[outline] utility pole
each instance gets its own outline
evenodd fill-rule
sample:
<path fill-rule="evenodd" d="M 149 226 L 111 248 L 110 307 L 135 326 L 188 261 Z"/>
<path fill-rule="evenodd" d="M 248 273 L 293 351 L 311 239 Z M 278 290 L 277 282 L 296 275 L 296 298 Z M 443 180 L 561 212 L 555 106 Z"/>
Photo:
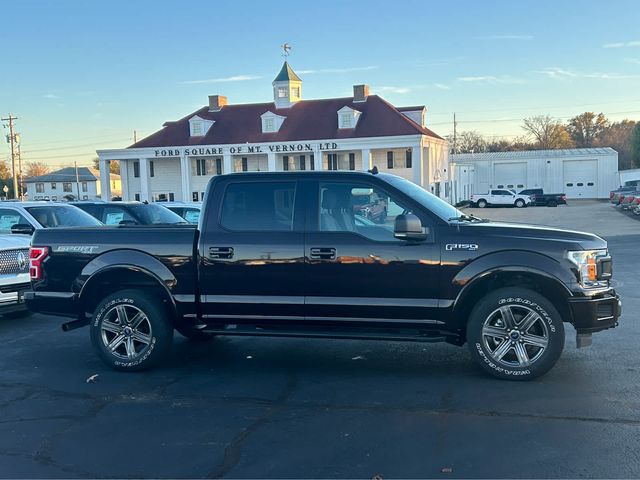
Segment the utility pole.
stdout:
<path fill-rule="evenodd" d="M 453 139 L 453 151 L 454 155 L 457 154 L 457 128 L 456 115 L 454 111 L 453 118 L 453 124 L 454 128 Z"/>
<path fill-rule="evenodd" d="M 77 196 L 76 200 L 80 201 L 79 200 L 81 199 L 80 195 L 80 191 L 79 176 L 77 162 L 74 161 L 75 173 L 76 178 Z"/>
<path fill-rule="evenodd" d="M 133 132 L 133 136 L 134 144 L 137 143 L 137 133 L 135 129 Z"/>
<path fill-rule="evenodd" d="M 8 121 L 8 126 L 10 133 L 8 139 L 8 143 L 10 143 L 12 166 L 13 185 L 14 191 L 14 198 L 18 198 L 18 183 L 16 167 L 16 137 L 14 133 L 14 126 L 13 122 L 19 118 L 15 117 L 10 113 L 8 118 L 4 118 L 0 119 L 2 121 Z"/>

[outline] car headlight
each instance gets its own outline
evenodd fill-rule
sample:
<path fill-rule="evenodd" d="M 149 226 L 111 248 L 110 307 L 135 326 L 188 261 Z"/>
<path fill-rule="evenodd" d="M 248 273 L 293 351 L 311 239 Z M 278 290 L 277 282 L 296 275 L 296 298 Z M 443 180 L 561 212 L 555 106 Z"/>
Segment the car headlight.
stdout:
<path fill-rule="evenodd" d="M 607 281 L 611 276 L 611 259 L 608 255 L 607 250 L 603 249 L 599 250 L 568 251 L 568 259 L 577 267 L 579 280 L 582 285 L 587 288 L 607 286 Z"/>

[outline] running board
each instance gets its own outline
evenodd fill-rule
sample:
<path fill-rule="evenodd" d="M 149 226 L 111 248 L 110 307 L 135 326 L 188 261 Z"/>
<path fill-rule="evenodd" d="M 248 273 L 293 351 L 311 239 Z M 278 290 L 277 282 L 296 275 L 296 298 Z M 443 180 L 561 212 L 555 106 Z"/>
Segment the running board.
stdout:
<path fill-rule="evenodd" d="M 447 341 L 447 337 L 443 335 L 421 334 L 417 332 L 414 336 L 409 334 L 403 335 L 387 331 L 365 331 L 359 332 L 351 331 L 331 330 L 327 331 L 295 329 L 267 329 L 256 327 L 230 325 L 224 328 L 215 329 L 207 328 L 201 330 L 205 332 L 217 335 L 236 336 L 286 337 L 311 338 L 349 339 L 356 340 L 379 340 L 392 341 L 425 342 L 434 343 Z"/>

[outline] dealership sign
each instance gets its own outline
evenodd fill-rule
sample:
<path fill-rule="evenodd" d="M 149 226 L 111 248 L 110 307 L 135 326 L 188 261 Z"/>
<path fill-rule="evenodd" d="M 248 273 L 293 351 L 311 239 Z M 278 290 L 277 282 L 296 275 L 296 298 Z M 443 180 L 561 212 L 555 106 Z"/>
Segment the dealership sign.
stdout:
<path fill-rule="evenodd" d="M 278 144 L 250 145 L 218 146 L 201 147 L 167 148 L 153 150 L 156 157 L 197 156 L 219 155 L 232 154 L 256 154 L 279 153 L 309 152 L 331 150 L 338 150 L 338 144 L 333 142 L 311 143 L 292 143 L 291 142 Z"/>

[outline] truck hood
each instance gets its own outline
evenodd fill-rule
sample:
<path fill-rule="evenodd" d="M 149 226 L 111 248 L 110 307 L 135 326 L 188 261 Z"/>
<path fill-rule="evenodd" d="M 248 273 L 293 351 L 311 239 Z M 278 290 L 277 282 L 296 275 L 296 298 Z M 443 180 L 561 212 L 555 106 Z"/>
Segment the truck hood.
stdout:
<path fill-rule="evenodd" d="M 497 236 L 514 239 L 538 240 L 546 242 L 561 242 L 577 245 L 581 248 L 586 250 L 595 249 L 603 249 L 607 248 L 607 242 L 599 236 L 590 233 L 570 230 L 546 226 L 503 222 L 488 222 L 484 223 L 469 223 L 464 225 L 471 229 L 466 231 L 470 234 L 475 231 L 482 235 L 493 236 Z"/>
<path fill-rule="evenodd" d="M 22 235 L 16 234 L 0 234 L 0 250 L 22 249 L 26 249 L 30 247 L 31 236 Z"/>

